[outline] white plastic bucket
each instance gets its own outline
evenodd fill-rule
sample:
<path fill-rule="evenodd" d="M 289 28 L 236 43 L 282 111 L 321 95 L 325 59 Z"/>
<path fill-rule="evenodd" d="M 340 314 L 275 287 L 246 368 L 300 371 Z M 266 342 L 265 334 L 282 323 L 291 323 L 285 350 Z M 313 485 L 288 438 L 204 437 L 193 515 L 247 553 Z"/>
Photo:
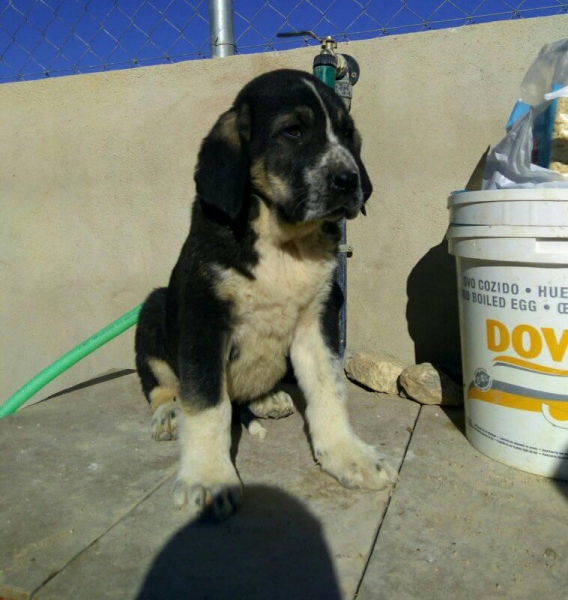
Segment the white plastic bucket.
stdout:
<path fill-rule="evenodd" d="M 495 460 L 526 471 L 550 477 L 568 479 L 568 190 L 507 190 L 455 193 L 449 198 L 450 224 L 448 235 L 449 251 L 456 256 L 457 263 L 461 338 L 467 437 L 476 448 Z"/>

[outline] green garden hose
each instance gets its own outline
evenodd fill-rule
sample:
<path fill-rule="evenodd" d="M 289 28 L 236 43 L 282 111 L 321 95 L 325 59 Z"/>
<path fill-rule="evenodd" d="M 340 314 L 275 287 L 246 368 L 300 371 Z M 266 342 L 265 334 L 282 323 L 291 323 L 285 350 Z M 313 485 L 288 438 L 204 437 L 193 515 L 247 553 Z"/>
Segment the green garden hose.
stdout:
<path fill-rule="evenodd" d="M 62 356 L 35 376 L 11 396 L 5 403 L 0 406 L 0 418 L 12 414 L 32 396 L 63 372 L 106 343 L 136 324 L 142 304 L 139 305 L 99 331 Z"/>

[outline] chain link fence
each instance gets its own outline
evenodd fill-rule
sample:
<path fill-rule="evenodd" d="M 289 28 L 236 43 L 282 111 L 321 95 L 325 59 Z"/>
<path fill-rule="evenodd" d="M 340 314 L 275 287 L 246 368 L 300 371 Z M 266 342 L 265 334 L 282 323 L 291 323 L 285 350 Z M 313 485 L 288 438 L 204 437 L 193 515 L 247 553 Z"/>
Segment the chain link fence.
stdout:
<path fill-rule="evenodd" d="M 0 82 L 10 82 L 73 74 L 175 62 L 183 60 L 210 57 L 208 3 L 204 0 L 0 0 Z M 240 0 L 235 0 L 233 14 L 237 54 L 286 49 L 317 43 L 309 38 L 279 39 L 277 33 L 286 31 L 311 30 L 321 37 L 332 35 L 338 42 L 481 23 L 491 21 L 563 14 L 568 14 L 568 2 L 556 0 Z"/>

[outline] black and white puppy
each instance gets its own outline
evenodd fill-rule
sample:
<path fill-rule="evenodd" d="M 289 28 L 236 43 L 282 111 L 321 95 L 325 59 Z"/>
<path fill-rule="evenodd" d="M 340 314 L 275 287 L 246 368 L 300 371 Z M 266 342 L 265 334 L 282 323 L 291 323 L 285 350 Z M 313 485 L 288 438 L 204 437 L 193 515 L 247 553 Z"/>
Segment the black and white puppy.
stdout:
<path fill-rule="evenodd" d="M 197 195 L 193 207 L 190 231 L 167 287 L 154 290 L 142 308 L 136 335 L 136 362 L 143 389 L 154 413 L 152 428 L 155 439 L 170 439 L 180 434 L 181 462 L 173 498 L 179 508 L 187 505 L 192 516 L 208 512 L 221 519 L 230 515 L 241 502 L 241 483 L 230 457 L 231 402 L 248 403 L 256 416 L 284 417 L 293 410 L 288 394 L 271 392 L 286 372 L 288 356 L 307 402 L 306 414 L 315 457 L 324 470 L 346 487 L 380 489 L 394 481 L 397 475 L 381 453 L 358 438 L 349 423 L 342 365 L 338 352 L 337 307 L 331 292 L 338 257 L 339 219 L 356 217 L 373 191 L 360 157 L 361 139 L 340 98 L 331 89 L 304 71 L 280 70 L 261 75 L 243 88 L 230 110 L 222 114 L 201 146 L 195 176 Z"/>

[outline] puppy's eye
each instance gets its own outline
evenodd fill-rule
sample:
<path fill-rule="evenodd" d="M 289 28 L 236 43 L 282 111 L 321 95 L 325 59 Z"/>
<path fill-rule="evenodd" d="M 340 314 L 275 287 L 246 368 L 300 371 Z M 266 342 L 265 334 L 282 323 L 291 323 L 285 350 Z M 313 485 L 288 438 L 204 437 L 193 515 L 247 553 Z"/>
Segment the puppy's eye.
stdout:
<path fill-rule="evenodd" d="M 302 139 L 303 135 L 303 131 L 299 125 L 292 125 L 282 130 L 281 134 L 288 139 L 292 139 L 298 141 Z"/>
<path fill-rule="evenodd" d="M 354 129 L 350 127 L 344 131 L 344 138 L 348 140 L 352 140 L 354 136 Z"/>

